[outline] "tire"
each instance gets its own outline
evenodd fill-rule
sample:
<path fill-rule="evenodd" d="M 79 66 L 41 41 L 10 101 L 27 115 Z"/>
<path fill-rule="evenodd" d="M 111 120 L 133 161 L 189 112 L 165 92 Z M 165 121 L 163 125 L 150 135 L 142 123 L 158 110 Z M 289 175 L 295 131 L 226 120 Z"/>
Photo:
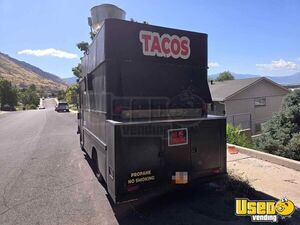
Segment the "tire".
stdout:
<path fill-rule="evenodd" d="M 98 159 L 97 154 L 95 148 L 92 153 L 92 164 L 94 173 L 98 180 L 98 181 L 102 183 L 104 181 L 103 177 L 100 172 L 98 163 Z"/>

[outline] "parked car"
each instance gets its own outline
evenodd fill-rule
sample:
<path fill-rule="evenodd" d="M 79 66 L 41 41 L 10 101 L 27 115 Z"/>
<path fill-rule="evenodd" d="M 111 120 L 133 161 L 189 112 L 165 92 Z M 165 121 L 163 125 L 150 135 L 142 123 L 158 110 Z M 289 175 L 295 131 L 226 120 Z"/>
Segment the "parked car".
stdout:
<path fill-rule="evenodd" d="M 15 107 L 8 104 L 3 104 L 5 105 L 1 106 L 1 110 L 4 111 L 16 111 L 16 108 Z"/>
<path fill-rule="evenodd" d="M 56 105 L 55 110 L 55 111 L 60 112 L 69 112 L 69 108 L 68 103 L 64 102 L 60 102 Z"/>

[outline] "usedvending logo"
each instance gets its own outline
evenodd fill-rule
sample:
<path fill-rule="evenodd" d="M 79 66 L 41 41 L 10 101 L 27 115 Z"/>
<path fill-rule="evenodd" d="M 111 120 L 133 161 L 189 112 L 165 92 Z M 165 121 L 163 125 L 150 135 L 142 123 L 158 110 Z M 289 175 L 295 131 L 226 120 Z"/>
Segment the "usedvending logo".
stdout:
<path fill-rule="evenodd" d="M 280 217 L 282 218 L 289 217 L 293 214 L 295 210 L 295 206 L 293 202 L 285 198 L 282 199 L 278 201 L 270 200 L 257 200 L 241 199 L 237 198 L 236 201 L 236 216 L 250 216 L 252 222 L 278 222 L 278 218 Z"/>
<path fill-rule="evenodd" d="M 149 56 L 154 56 L 163 57 L 167 58 L 172 57 L 176 59 L 178 58 L 187 59 L 189 58 L 191 53 L 190 44 L 190 40 L 188 37 L 184 36 L 180 37 L 176 35 L 172 35 L 166 34 L 159 35 L 159 33 L 142 30 L 141 30 L 139 34 L 139 39 L 142 44 L 143 52 L 144 55 Z"/>

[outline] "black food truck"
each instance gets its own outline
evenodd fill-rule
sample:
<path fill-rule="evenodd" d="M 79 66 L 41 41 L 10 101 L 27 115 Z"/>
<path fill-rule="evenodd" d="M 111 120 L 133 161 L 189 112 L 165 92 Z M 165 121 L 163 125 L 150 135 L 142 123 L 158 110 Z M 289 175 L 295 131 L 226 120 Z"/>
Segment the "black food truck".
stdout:
<path fill-rule="evenodd" d="M 81 61 L 82 76 L 79 81 L 80 85 L 80 104 L 78 116 L 79 122 L 78 130 L 81 146 L 90 157 L 98 178 L 107 183 L 107 191 L 115 203 L 135 199 L 142 195 L 159 189 L 163 187 L 179 184 L 183 185 L 197 178 L 213 178 L 226 174 L 226 119 L 222 117 L 207 115 L 207 104 L 212 102 L 207 80 L 207 34 L 186 31 L 138 23 L 124 20 L 124 11 L 112 5 L 105 4 L 92 8 L 92 17 L 89 21 L 96 35 Z"/>

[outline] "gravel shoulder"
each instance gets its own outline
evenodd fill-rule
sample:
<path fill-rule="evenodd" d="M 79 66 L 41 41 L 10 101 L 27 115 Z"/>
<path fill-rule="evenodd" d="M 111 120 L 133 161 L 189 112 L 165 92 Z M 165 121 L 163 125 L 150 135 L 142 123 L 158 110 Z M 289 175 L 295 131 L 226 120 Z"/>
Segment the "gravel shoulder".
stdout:
<path fill-rule="evenodd" d="M 233 174 L 241 177 L 248 180 L 250 184 L 258 191 L 260 191 L 275 197 L 279 199 L 285 197 L 293 201 L 295 205 L 299 208 L 300 206 L 300 171 L 298 171 L 275 164 L 255 158 L 249 156 L 241 153 L 236 154 L 227 154 L 227 167 L 229 172 Z"/>

